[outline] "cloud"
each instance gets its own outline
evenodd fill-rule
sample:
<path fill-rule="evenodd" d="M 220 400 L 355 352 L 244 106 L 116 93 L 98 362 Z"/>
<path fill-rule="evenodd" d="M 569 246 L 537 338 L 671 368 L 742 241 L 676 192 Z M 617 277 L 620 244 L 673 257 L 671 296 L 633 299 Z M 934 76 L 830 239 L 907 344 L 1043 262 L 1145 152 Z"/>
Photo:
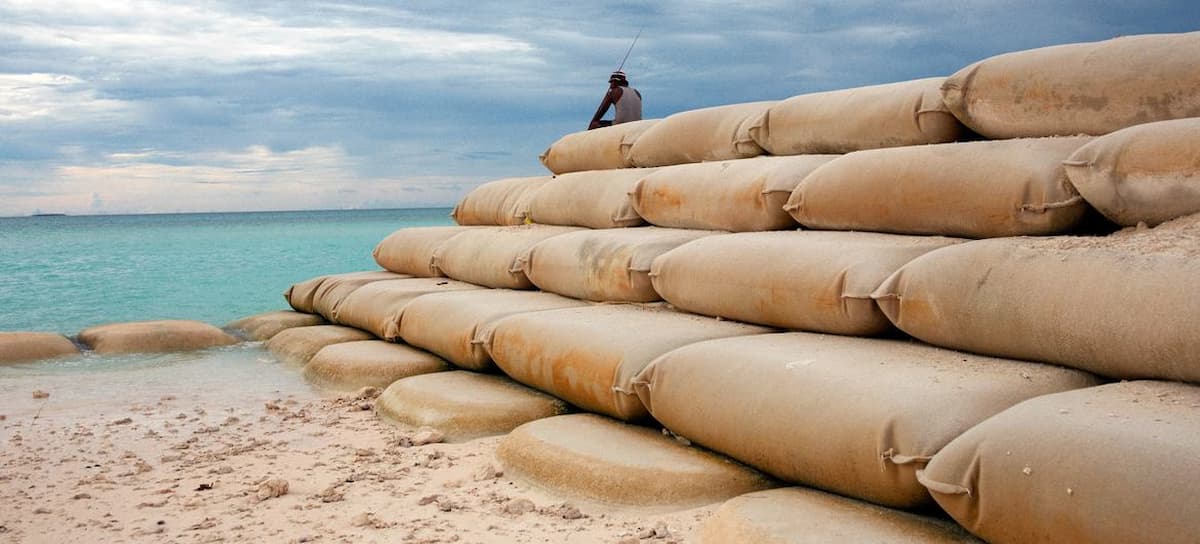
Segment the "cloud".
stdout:
<path fill-rule="evenodd" d="M 582 129 L 600 99 L 607 78 L 640 28 L 645 27 L 625 67 L 643 95 L 648 118 L 718 104 L 782 98 L 801 93 L 948 74 L 980 58 L 1007 51 L 1128 34 L 1187 31 L 1199 15 L 1193 2 L 1160 0 L 1132 3 L 1101 1 L 964 0 L 960 2 L 834 0 L 771 0 L 734 4 L 712 0 L 614 1 L 579 3 L 442 1 L 399 3 L 381 0 L 263 0 L 259 2 L 162 0 L 0 0 L 0 210 L 0 214 L 29 214 L 34 208 L 88 210 L 95 192 L 104 211 L 169 211 L 177 209 L 328 208 L 369 205 L 452 204 L 466 189 L 490 179 L 544 173 L 536 156 L 562 134 Z"/>

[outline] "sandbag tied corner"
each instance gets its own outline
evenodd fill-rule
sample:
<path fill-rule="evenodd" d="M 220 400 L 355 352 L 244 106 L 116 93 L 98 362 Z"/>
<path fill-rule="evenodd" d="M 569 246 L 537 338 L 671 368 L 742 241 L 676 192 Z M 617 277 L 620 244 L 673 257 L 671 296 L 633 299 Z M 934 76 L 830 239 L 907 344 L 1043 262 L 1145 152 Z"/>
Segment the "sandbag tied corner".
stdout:
<path fill-rule="evenodd" d="M 1054 366 L 965 354 L 902 340 L 872 339 L 808 333 L 780 333 L 740 336 L 695 343 L 663 354 L 632 379 L 639 397 L 652 416 L 669 430 L 702 446 L 727 455 L 782 480 L 823 489 L 895 508 L 918 508 L 932 501 L 916 477 L 916 471 L 946 444 L 976 424 L 1017 403 L 1041 395 L 1097 385 L 1101 380 L 1087 373 Z"/>
<path fill-rule="evenodd" d="M 1112 235 L 1100 237 L 1050 237 L 1006 238 L 974 241 L 927 253 L 899 269 L 872 294 L 887 317 L 901 330 L 928 343 L 974 353 L 1059 364 L 1116 379 L 1158 379 L 1200 382 L 1200 336 L 1195 334 L 1195 324 L 1200 322 L 1200 259 L 1200 214 L 1193 214 L 1150 229 L 1129 228 Z"/>
<path fill-rule="evenodd" d="M 640 135 L 659 121 L 659 119 L 645 119 L 596 129 L 571 133 L 563 136 L 548 147 L 539 157 L 540 162 L 555 175 L 580 171 L 631 168 L 635 166 L 630 156 L 630 151 L 634 143 Z"/>
<path fill-rule="evenodd" d="M 748 132 L 761 147 L 772 155 L 837 154 L 869 149 L 951 142 L 965 136 L 963 128 L 941 99 L 940 88 L 945 78 L 931 78 L 798 95 L 772 105 L 749 127 Z"/>
<path fill-rule="evenodd" d="M 462 198 L 451 212 L 451 216 L 459 226 L 507 226 L 524 224 L 529 214 L 529 203 L 533 195 L 543 186 L 553 180 L 553 176 L 538 176 L 499 179 L 481 184 Z"/>

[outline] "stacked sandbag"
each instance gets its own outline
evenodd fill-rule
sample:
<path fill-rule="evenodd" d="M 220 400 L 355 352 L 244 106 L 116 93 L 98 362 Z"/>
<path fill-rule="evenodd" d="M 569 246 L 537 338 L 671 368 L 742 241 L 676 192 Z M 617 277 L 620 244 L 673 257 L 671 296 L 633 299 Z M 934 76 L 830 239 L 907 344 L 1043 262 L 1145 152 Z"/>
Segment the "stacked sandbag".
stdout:
<path fill-rule="evenodd" d="M 773 487 L 773 483 L 759 473 L 713 453 L 685 445 L 653 429 L 636 425 L 625 424 L 592 414 L 569 414 L 526 423 L 503 438 L 497 446 L 496 455 L 508 476 L 529 480 L 539 487 L 552 490 L 557 494 L 572 496 L 599 503 L 646 506 L 679 510 L 725 500 L 743 494 Z"/>
<path fill-rule="evenodd" d="M 1005 138 L 1084 134 L 1099 135 L 1146 122 L 1200 116 L 1200 31 L 1191 33 L 1130 36 L 1099 42 L 1062 45 L 998 55 L 975 63 L 952 75 L 942 87 L 945 105 L 968 127 L 989 138 Z"/>
<path fill-rule="evenodd" d="M 654 302 L 662 299 L 653 288 L 649 275 L 651 264 L 656 257 L 681 245 L 717 233 L 710 231 L 642 227 L 621 229 L 585 230 L 556 236 L 533 246 L 523 258 L 523 270 L 533 284 L 542 290 L 574 298 L 603 302 Z"/>
<path fill-rule="evenodd" d="M 451 216 L 458 225 L 519 225 L 525 223 L 528 213 L 529 202 L 533 194 L 544 185 L 552 180 L 551 176 L 507 178 L 485 183 L 468 193 L 453 209 Z"/>
<path fill-rule="evenodd" d="M 1083 542 L 1098 544 L 1140 542 L 1192 544 L 1200 533 L 1200 501 L 1196 500 L 1200 482 L 1200 471 L 1196 470 L 1200 445 L 1200 388 L 1178 383 L 1140 381 L 1119 383 L 1041 397 L 1024 402 L 978 425 L 945 447 L 919 476 L 942 508 L 969 530 L 993 544 Z"/>
<path fill-rule="evenodd" d="M 477 228 L 472 226 L 437 226 L 433 227 L 415 227 L 400 229 L 389 235 L 377 245 L 373 252 L 373 257 L 380 267 L 393 272 L 419 277 L 436 277 L 441 275 L 433 265 L 434 253 L 441 244 L 459 234 Z"/>
<path fill-rule="evenodd" d="M 76 345 L 69 339 L 61 334 L 41 332 L 0 332 L 0 363 L 19 363 L 74 355 L 78 355 L 80 351 Z"/>
<path fill-rule="evenodd" d="M 890 320 L 905 332 L 932 344 L 995 356 L 1051 362 L 1121 379 L 1146 378 L 1200 381 L 1200 338 L 1194 326 L 1200 319 L 1200 216 L 1192 215 L 1149 229 L 1128 229 L 1107 237 L 1008 238 L 977 241 L 942 249 L 919 258 L 900 269 L 873 294 Z"/>
<path fill-rule="evenodd" d="M 1086 138 L 1048 138 L 942 144 L 861 151 L 848 154 L 819 168 L 801 182 L 784 208 L 804 227 L 827 230 L 860 230 L 908 234 L 929 234 L 978 238 L 1054 234 L 1068 231 L 1081 224 L 1089 207 L 1070 182 L 1061 162 L 1090 140 Z"/>
<path fill-rule="evenodd" d="M 630 421 L 645 418 L 646 410 L 632 389 L 633 377 L 655 358 L 673 349 L 703 340 L 768 332 L 766 328 L 686 314 L 659 307 L 630 305 L 600 305 L 587 307 L 516 314 L 499 321 L 494 328 L 490 352 L 497 366 L 515 380 L 558 397 L 583 409 Z"/>
<path fill-rule="evenodd" d="M 451 368 L 447 363 L 431 353 L 405 345 L 391 343 L 379 340 L 365 340 L 328 345 L 316 353 L 304 367 L 303 374 L 307 381 L 321 387 L 334 390 L 351 391 L 366 387 L 385 388 L 400 379 L 429 373 L 447 371 Z"/>
<path fill-rule="evenodd" d="M 439 274 L 461 281 L 494 288 L 529 289 L 534 287 L 523 270 L 521 258 L 533 245 L 550 238 L 579 230 L 579 228 L 547 225 L 523 225 L 506 227 L 485 227 L 463 233 L 441 244 L 434 254 L 434 265 Z"/>
<path fill-rule="evenodd" d="M 763 154 L 763 149 L 751 136 L 750 129 L 753 124 L 775 101 L 760 102 L 726 105 L 686 111 L 671 115 L 652 126 L 639 136 L 630 150 L 630 157 L 634 165 L 641 167 L 665 166 L 679 164 L 747 158 Z"/>
<path fill-rule="evenodd" d="M 783 208 L 795 187 L 816 168 L 837 157 L 833 155 L 808 155 L 791 157 L 760 157 L 747 159 L 679 165 L 661 168 L 638 181 L 630 192 L 631 203 L 637 214 L 653 225 L 688 229 L 721 230 L 736 232 L 794 229 L 796 222 Z"/>
<path fill-rule="evenodd" d="M 529 216 L 533 222 L 549 225 L 577 226 L 598 229 L 639 226 L 645 222 L 635 211 L 629 201 L 628 194 L 636 183 L 655 169 L 632 168 L 627 169 L 578 172 L 560 175 L 540 189 L 532 198 L 529 204 Z"/>
<path fill-rule="evenodd" d="M 370 340 L 376 339 L 369 333 L 355 328 L 333 325 L 320 325 L 291 328 L 280 332 L 266 342 L 265 347 L 285 362 L 302 365 L 306 364 L 320 351 L 327 346 L 340 343 Z"/>
<path fill-rule="evenodd" d="M 1200 117 L 1136 125 L 1099 138 L 1077 150 L 1064 164 L 1071 182 L 1087 201 L 1109 219 L 1124 226 L 1136 226 L 1139 222 L 1152 226 L 1182 216 L 1200 212 Z"/>
<path fill-rule="evenodd" d="M 716 340 L 690 345 L 665 354 L 649 365 L 633 382 L 642 401 L 653 417 L 673 432 L 707 448 L 724 453 L 780 479 L 819 488 L 897 508 L 916 508 L 931 501 L 915 474 L 933 454 L 969 428 L 1019 402 L 1041 395 L 1096 385 L 1099 379 L 1086 373 L 1054 366 L 974 356 L 901 340 L 868 339 L 806 333 L 783 333 Z"/>
<path fill-rule="evenodd" d="M 601 128 L 573 133 L 560 138 L 538 157 L 545 167 L 555 174 L 560 174 L 580 171 L 630 168 L 634 166 L 630 158 L 630 150 L 634 142 L 642 133 L 659 121 L 657 118 L 623 123 Z"/>
<path fill-rule="evenodd" d="M 371 282 L 406 278 L 410 276 L 387 271 L 367 271 L 319 276 L 290 286 L 283 294 L 285 299 L 296 312 L 322 315 L 326 317 L 332 314 L 334 304 L 353 290 Z"/>
<path fill-rule="evenodd" d="M 406 279 L 378 282 L 366 285 L 352 292 L 337 303 L 335 312 L 327 317 L 334 323 L 367 331 L 379 338 L 391 341 L 396 340 L 399 336 L 400 319 L 404 309 L 410 302 L 423 295 L 451 291 L 483 289 L 478 285 L 442 278 L 410 278 Z"/>
<path fill-rule="evenodd" d="M 238 340 L 215 326 L 196 321 L 176 320 L 152 321 L 110 324 L 92 327 L 81 331 L 78 336 L 79 341 L 97 353 L 104 354 L 135 353 L 159 353 L 188 351 L 236 344 Z"/>
<path fill-rule="evenodd" d="M 942 102 L 940 87 L 946 78 L 937 77 L 926 79 L 798 95 L 782 101 L 770 107 L 750 126 L 749 133 L 764 150 L 774 155 L 847 153 L 860 150 L 951 142 L 963 135 L 963 127 Z"/>
<path fill-rule="evenodd" d="M 269 312 L 240 319 L 226 325 L 224 329 L 254 341 L 265 341 L 282 331 L 294 327 L 322 325 L 326 323 L 323 316 L 286 310 Z"/>
<path fill-rule="evenodd" d="M 507 316 L 520 313 L 585 306 L 586 302 L 563 297 L 551 293 L 497 289 L 481 289 L 429 294 L 417 298 L 404 307 L 400 320 L 399 336 L 407 343 L 427 350 L 462 368 L 479 371 L 486 371 L 496 368 L 487 350 L 495 323 Z"/>
<path fill-rule="evenodd" d="M 701 314 L 784 328 L 862 336 L 880 334 L 891 329 L 890 323 L 871 298 L 872 292 L 896 270 L 911 260 L 928 252 L 960 243 L 959 239 L 848 232 L 786 231 L 733 234 L 702 238 L 665 253 L 653 262 L 651 276 L 654 289 L 667 301 L 680 309 Z"/>
<path fill-rule="evenodd" d="M 567 405 L 560 400 L 516 383 L 506 377 L 465 371 L 450 371 L 419 375 L 399 380 L 392 384 L 380 395 L 375 404 L 376 413 L 387 421 L 412 428 L 431 427 L 444 434 L 448 440 L 458 441 L 506 433 L 527 422 L 559 415 L 568 411 Z"/>
<path fill-rule="evenodd" d="M 703 544 L 816 544 L 866 542 L 897 544 L 943 544 L 979 542 L 958 525 L 943 519 L 920 516 L 805 488 L 792 487 L 745 494 L 726 502 L 701 526 L 698 543 Z"/>

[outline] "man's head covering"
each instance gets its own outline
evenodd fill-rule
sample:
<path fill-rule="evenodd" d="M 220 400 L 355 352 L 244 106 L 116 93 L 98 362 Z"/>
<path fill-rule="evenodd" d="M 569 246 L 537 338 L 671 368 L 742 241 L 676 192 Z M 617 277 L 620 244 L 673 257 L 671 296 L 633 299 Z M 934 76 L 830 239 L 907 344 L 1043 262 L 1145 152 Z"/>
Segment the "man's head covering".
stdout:
<path fill-rule="evenodd" d="M 611 83 L 628 83 L 625 73 L 622 71 L 616 71 L 611 74 L 609 81 Z"/>

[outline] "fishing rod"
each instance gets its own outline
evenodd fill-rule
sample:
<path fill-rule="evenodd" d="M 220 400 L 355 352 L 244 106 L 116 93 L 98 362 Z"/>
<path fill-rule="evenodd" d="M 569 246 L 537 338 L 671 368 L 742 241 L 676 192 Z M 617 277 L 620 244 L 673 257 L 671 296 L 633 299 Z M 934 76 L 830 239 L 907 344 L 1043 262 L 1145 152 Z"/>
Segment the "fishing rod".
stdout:
<path fill-rule="evenodd" d="M 618 67 L 615 71 L 619 72 L 623 67 L 633 49 L 645 28 L 645 24 L 643 24 L 636 35 L 623 58 L 620 63 Z"/>

